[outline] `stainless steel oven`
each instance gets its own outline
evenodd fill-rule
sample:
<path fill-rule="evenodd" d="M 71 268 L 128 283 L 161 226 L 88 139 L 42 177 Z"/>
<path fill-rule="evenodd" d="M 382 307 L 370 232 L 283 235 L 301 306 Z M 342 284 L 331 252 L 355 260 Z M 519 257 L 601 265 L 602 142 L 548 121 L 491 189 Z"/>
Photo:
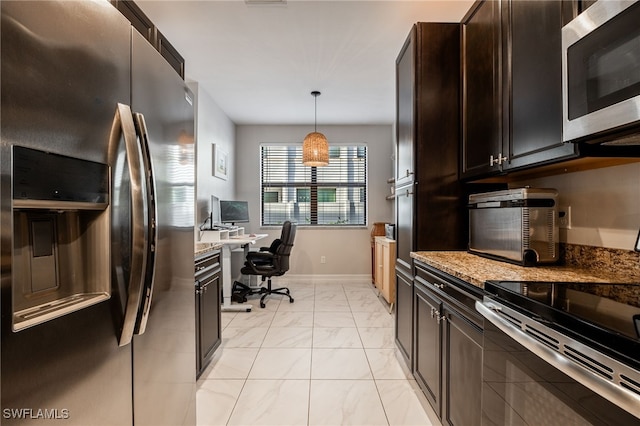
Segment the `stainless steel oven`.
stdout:
<path fill-rule="evenodd" d="M 562 424 L 623 425 L 640 425 L 640 307 L 636 306 L 640 297 L 640 285 L 519 282 L 502 282 L 485 283 L 486 296 L 483 301 L 476 303 L 476 308 L 485 318 L 483 365 L 482 425 L 558 425 Z"/>
<path fill-rule="evenodd" d="M 640 0 L 600 0 L 587 9 L 562 29 L 563 101 L 563 138 L 564 142 L 573 141 L 598 142 L 611 145 L 640 145 L 640 69 Z"/>

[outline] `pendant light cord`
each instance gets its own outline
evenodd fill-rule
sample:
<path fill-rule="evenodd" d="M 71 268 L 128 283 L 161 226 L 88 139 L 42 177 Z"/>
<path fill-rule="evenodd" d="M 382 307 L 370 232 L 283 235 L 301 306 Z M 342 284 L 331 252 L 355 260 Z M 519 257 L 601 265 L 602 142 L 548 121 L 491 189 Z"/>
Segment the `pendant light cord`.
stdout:
<path fill-rule="evenodd" d="M 314 98 L 314 132 L 317 132 L 317 97 L 322 93 L 318 91 L 312 91 L 311 93 Z"/>

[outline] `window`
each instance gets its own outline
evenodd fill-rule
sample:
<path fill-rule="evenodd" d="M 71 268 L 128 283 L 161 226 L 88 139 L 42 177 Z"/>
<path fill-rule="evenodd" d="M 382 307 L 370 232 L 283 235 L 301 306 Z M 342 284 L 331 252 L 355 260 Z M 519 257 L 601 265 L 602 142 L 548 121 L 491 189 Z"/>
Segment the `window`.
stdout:
<path fill-rule="evenodd" d="M 261 150 L 261 225 L 280 225 L 286 220 L 292 220 L 301 225 L 320 226 L 366 226 L 367 214 L 366 208 L 367 180 L 367 149 L 365 145 L 351 146 L 330 146 L 330 165 L 323 167 L 310 167 L 302 165 L 302 145 L 262 145 Z"/>
<path fill-rule="evenodd" d="M 263 197 L 263 202 L 266 203 L 275 203 L 279 202 L 279 192 L 275 191 L 266 191 L 262 193 Z"/>

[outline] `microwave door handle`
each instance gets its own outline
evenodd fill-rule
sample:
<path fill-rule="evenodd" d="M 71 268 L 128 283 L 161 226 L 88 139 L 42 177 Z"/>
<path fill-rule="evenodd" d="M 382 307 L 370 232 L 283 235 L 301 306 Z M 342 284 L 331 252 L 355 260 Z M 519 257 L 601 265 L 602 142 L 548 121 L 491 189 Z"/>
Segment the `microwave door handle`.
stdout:
<path fill-rule="evenodd" d="M 146 328 L 152 300 L 155 277 L 156 263 L 157 233 L 157 222 L 156 189 L 152 161 L 149 146 L 149 136 L 144 115 L 140 113 L 134 113 L 134 117 L 136 128 L 138 132 L 144 170 L 146 189 L 144 200 L 147 208 L 147 215 L 148 238 L 146 242 L 146 262 L 143 297 L 139 315 L 137 320 L 135 334 L 143 334 Z"/>
<path fill-rule="evenodd" d="M 114 157 L 121 133 L 124 139 L 130 182 L 131 212 L 131 237 L 132 243 L 130 261 L 130 272 L 124 316 L 118 344 L 124 346 L 130 343 L 134 333 L 143 290 L 145 266 L 147 262 L 147 253 L 145 249 L 147 245 L 147 218 L 146 207 L 142 195 L 144 183 L 142 176 L 141 160 L 133 117 L 130 106 L 118 103 L 111 134 L 110 147 L 110 156 Z"/>

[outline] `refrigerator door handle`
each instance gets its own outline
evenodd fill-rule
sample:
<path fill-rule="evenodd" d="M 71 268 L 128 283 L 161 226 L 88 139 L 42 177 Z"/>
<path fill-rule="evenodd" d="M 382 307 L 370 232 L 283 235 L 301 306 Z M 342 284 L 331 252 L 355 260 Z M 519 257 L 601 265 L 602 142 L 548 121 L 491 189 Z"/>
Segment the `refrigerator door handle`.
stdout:
<path fill-rule="evenodd" d="M 156 222 L 157 215 L 156 196 L 155 192 L 156 188 L 153 170 L 153 166 L 149 146 L 149 136 L 144 115 L 140 113 L 134 113 L 134 119 L 139 138 L 145 177 L 146 181 L 146 190 L 145 199 L 147 210 L 148 239 L 146 243 L 146 266 L 142 299 L 135 330 L 136 334 L 143 334 L 145 330 L 150 310 L 155 276 L 156 264 L 157 231 Z"/>
<path fill-rule="evenodd" d="M 148 221 L 147 207 L 142 194 L 145 183 L 143 180 L 140 153 L 138 146 L 135 126 L 130 106 L 118 103 L 112 128 L 110 145 L 114 150 L 119 142 L 121 134 L 124 138 L 126 155 L 130 178 L 131 214 L 131 239 L 132 245 L 131 249 L 129 282 L 123 322 L 119 340 L 119 346 L 125 346 L 131 342 L 136 326 L 136 322 L 144 287 L 144 274 L 147 262 L 147 245 Z"/>

